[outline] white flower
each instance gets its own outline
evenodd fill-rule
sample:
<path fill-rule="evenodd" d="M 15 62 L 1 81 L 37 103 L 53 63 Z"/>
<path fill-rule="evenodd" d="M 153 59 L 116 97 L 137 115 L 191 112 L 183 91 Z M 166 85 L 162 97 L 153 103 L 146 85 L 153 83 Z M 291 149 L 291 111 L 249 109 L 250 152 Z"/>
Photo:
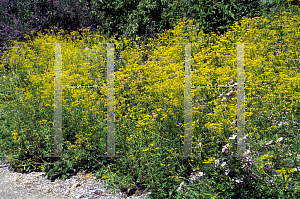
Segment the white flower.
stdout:
<path fill-rule="evenodd" d="M 294 167 L 295 171 L 299 171 L 300 169 L 300 167 L 296 168 L 295 169 Z"/>
<path fill-rule="evenodd" d="M 238 136 L 236 135 L 232 135 L 232 137 L 229 137 L 229 141 L 230 139 L 234 139 Z"/>
<path fill-rule="evenodd" d="M 182 181 L 180 185 L 180 188 L 184 183 L 184 181 Z"/>
<path fill-rule="evenodd" d="M 273 182 L 273 179 L 269 179 L 271 180 L 267 180 L 267 184 L 269 184 Z"/>
<path fill-rule="evenodd" d="M 270 145 L 271 144 L 273 140 L 272 140 L 267 143 L 266 144 L 266 145 Z"/>
<path fill-rule="evenodd" d="M 283 140 L 283 138 L 281 136 L 278 140 L 277 138 L 277 142 L 279 142 Z"/>
<path fill-rule="evenodd" d="M 222 152 L 224 152 L 228 149 L 229 145 L 230 144 L 226 144 L 224 147 L 223 145 Z"/>
<path fill-rule="evenodd" d="M 204 173 L 203 172 L 199 172 L 194 175 L 190 175 L 192 176 L 189 178 L 189 181 L 194 181 L 204 175 Z"/>
<path fill-rule="evenodd" d="M 200 168 L 197 167 L 195 171 L 195 169 L 193 170 L 194 172 Z"/>
<path fill-rule="evenodd" d="M 178 191 L 179 191 L 183 188 L 180 187 L 184 184 L 184 182 L 183 180 L 177 190 Z"/>
<path fill-rule="evenodd" d="M 219 164 L 219 159 L 215 160 L 215 166 L 217 167 Z"/>
<path fill-rule="evenodd" d="M 226 170 L 225 171 L 225 175 L 228 175 L 230 172 L 230 170 L 228 169 Z"/>
<path fill-rule="evenodd" d="M 227 96 L 231 95 L 234 91 L 229 91 L 231 92 L 227 93 Z"/>
<path fill-rule="evenodd" d="M 246 161 L 250 161 L 251 162 L 252 161 L 252 157 L 246 157 Z"/>
<path fill-rule="evenodd" d="M 245 155 L 247 155 L 251 153 L 250 150 L 247 150 L 245 153 Z"/>

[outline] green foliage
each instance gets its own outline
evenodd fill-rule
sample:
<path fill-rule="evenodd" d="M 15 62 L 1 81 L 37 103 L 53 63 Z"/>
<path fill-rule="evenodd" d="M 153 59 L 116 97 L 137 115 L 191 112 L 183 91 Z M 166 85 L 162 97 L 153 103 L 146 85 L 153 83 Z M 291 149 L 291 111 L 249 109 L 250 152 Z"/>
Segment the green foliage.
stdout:
<path fill-rule="evenodd" d="M 87 169 L 96 173 L 97 177 L 107 180 L 108 188 L 118 188 L 132 195 L 147 186 L 152 193 L 151 198 L 244 198 L 250 195 L 256 198 L 299 197 L 299 173 L 295 172 L 287 176 L 278 176 L 273 184 L 267 184 L 267 179 L 287 164 L 297 169 L 296 156 L 299 152 L 297 131 L 291 132 L 287 124 L 281 129 L 272 129 L 271 114 L 299 108 L 299 104 L 284 103 L 277 106 L 281 99 L 275 94 L 283 94 L 289 96 L 282 85 L 289 82 L 299 82 L 299 77 L 295 76 L 273 82 L 279 66 L 283 74 L 290 75 L 298 69 L 292 65 L 299 63 L 299 59 L 290 53 L 287 61 L 278 55 L 270 65 L 259 65 L 269 53 L 274 51 L 273 45 L 268 46 L 265 53 L 260 51 L 260 45 L 255 45 L 246 54 L 248 71 L 246 81 L 246 86 L 251 85 L 256 92 L 261 85 L 260 80 L 267 82 L 259 94 L 251 93 L 249 86 L 244 93 L 249 100 L 245 106 L 251 110 L 244 113 L 255 113 L 245 120 L 250 123 L 245 130 L 249 136 L 248 142 L 253 156 L 253 164 L 250 171 L 246 169 L 241 159 L 234 156 L 237 139 L 229 140 L 233 130 L 228 128 L 227 122 L 231 123 L 230 112 L 236 108 L 231 104 L 236 102 L 236 96 L 230 96 L 228 101 L 221 101 L 217 95 L 225 89 L 195 91 L 193 94 L 194 106 L 197 111 L 193 116 L 194 123 L 193 138 L 194 152 L 202 157 L 190 158 L 182 158 L 171 156 L 183 152 L 183 136 L 177 136 L 183 133 L 183 91 L 182 84 L 183 80 L 182 59 L 184 55 L 184 48 L 169 45 L 173 42 L 197 42 L 198 36 L 189 21 L 181 20 L 179 25 L 162 38 L 161 48 L 156 49 L 157 53 L 132 44 L 125 44 L 126 49 L 120 53 L 124 60 L 116 60 L 115 65 L 119 70 L 115 72 L 116 128 L 116 154 L 123 154 L 124 158 L 109 158 L 99 157 L 107 150 L 104 145 L 106 117 L 105 90 L 97 92 L 86 89 L 75 92 L 64 92 L 63 127 L 63 153 L 66 157 L 56 160 L 44 157 L 53 152 L 53 87 L 53 47 L 44 44 L 65 41 L 55 36 L 50 37 L 42 36 L 26 45 L 16 45 L 5 59 L 8 63 L 0 65 L 5 77 L 1 79 L 1 112 L 9 111 L 0 118 L 1 129 L 0 133 L 1 155 L 10 157 L 16 170 L 21 171 L 45 171 L 51 180 L 60 178 L 64 180 L 77 171 Z M 194 83 L 217 84 L 224 85 L 228 78 L 236 77 L 236 46 L 224 48 L 224 44 L 211 36 L 202 34 L 202 47 L 193 47 L 193 71 Z M 97 47 L 99 51 L 97 61 L 92 61 L 81 56 L 83 48 L 106 42 L 106 38 L 90 39 L 91 32 L 87 33 L 81 38 L 66 38 L 75 46 L 69 45 L 63 46 L 62 56 L 63 62 L 63 84 L 90 84 L 95 76 L 102 81 L 105 77 L 105 71 L 100 77 L 96 71 L 106 64 L 106 47 Z M 244 41 L 262 44 L 270 31 L 266 24 L 256 24 L 256 33 L 245 30 L 246 25 L 240 22 L 244 26 L 226 37 L 224 43 Z M 294 34 L 284 34 L 287 30 L 282 28 L 282 24 L 272 28 L 281 34 L 281 38 L 292 51 L 298 51 L 299 45 L 292 46 L 287 41 L 296 40 L 297 21 L 292 19 L 300 14 L 296 12 L 288 15 Z M 220 16 L 219 4 L 214 4 L 209 12 L 205 12 L 205 19 L 213 21 L 213 16 Z M 187 180 L 195 170 L 197 166 L 206 174 L 199 179 L 192 181 Z M 156 4 L 143 2 L 136 7 L 159 9 Z M 289 91 L 291 101 L 295 100 L 298 95 L 295 84 Z M 209 165 L 219 158 L 221 163 L 227 161 L 226 165 L 217 167 Z M 271 168 L 265 166 L 269 161 L 261 160 L 265 156 L 273 156 Z M 189 183 L 181 191 L 177 191 L 181 181 Z M 141 58 L 143 53 L 152 58 L 143 63 Z M 269 15 L 265 20 L 274 21 L 278 16 Z M 133 23 L 142 21 L 129 14 Z M 20 70 L 16 75 L 3 69 L 9 68 L 13 71 Z M 255 107 L 254 100 L 250 99 L 251 95 L 259 98 Z M 269 110 L 263 117 L 259 115 L 264 109 Z M 285 157 L 287 152 L 293 152 L 293 157 Z M 271 42 L 276 43 L 280 40 L 273 36 Z M 122 42 L 110 37 L 109 42 Z M 266 146 L 270 139 L 277 143 Z M 223 151 L 225 144 L 233 148 Z M 224 174 L 224 169 L 231 169 L 228 175 Z M 245 183 L 236 183 L 241 177 Z M 93 5 L 102 1 L 89 1 Z M 299 111 L 294 116 L 299 120 Z M 113 5 L 115 1 L 108 4 L 108 8 Z M 160 1 L 167 5 L 171 5 L 166 1 Z M 90 104 L 94 99 L 95 107 Z M 287 118 L 292 121 L 291 114 Z M 271 98 L 273 104 L 268 103 Z M 257 113 L 251 109 L 258 109 Z"/>
<path fill-rule="evenodd" d="M 109 31 L 109 36 L 115 34 L 124 36 L 128 39 L 134 40 L 136 37 L 140 37 L 140 44 L 142 40 L 146 45 L 149 38 L 154 38 L 157 32 L 161 34 L 163 30 L 169 30 L 174 24 L 174 19 L 178 19 L 183 17 L 196 20 L 196 29 L 202 29 L 205 33 L 209 33 L 213 31 L 220 31 L 221 35 L 234 21 L 238 21 L 244 17 L 249 17 L 262 16 L 263 12 L 278 11 L 278 6 L 283 4 L 283 0 L 267 3 L 264 7 L 260 1 L 243 1 L 239 0 L 231 1 L 218 1 L 214 0 L 208 1 L 193 0 L 171 1 L 162 0 L 134 1 L 129 1 L 115 0 L 108 3 L 101 1 L 90 1 L 89 3 L 93 4 L 98 11 L 91 11 L 91 16 L 95 15 L 103 21 L 106 30 Z M 102 11 L 100 15 L 97 14 L 99 10 Z"/>
<path fill-rule="evenodd" d="M 142 0 L 138 1 L 132 0 L 113 0 L 108 2 L 100 0 L 82 0 L 78 1 L 70 0 L 65 0 L 57 2 L 53 1 L 38 1 L 34 3 L 35 8 L 30 0 L 26 0 L 21 3 L 17 1 L 9 12 L 16 13 L 17 18 L 22 21 L 18 23 L 26 24 L 30 22 L 35 29 L 40 26 L 39 30 L 43 33 L 52 26 L 56 26 L 60 29 L 64 29 L 70 31 L 74 31 L 78 28 L 91 26 L 92 31 L 99 29 L 109 37 L 115 36 L 134 40 L 139 37 L 139 43 L 147 44 L 150 38 L 155 38 L 158 33 L 162 34 L 164 30 L 167 30 L 173 27 L 175 20 L 184 17 L 188 19 L 194 19 L 196 27 L 198 31 L 202 30 L 206 33 L 215 32 L 217 35 L 222 34 L 235 22 L 245 17 L 254 17 L 281 11 L 283 6 L 287 7 L 287 0 L 277 0 L 265 3 L 265 4 L 258 0 L 211 0 L 207 1 L 199 0 L 182 0 L 178 1 L 162 0 Z M 36 16 L 31 19 L 31 15 Z M 148 57 L 144 56 L 144 60 Z M 8 25 L 11 22 L 7 21 Z"/>

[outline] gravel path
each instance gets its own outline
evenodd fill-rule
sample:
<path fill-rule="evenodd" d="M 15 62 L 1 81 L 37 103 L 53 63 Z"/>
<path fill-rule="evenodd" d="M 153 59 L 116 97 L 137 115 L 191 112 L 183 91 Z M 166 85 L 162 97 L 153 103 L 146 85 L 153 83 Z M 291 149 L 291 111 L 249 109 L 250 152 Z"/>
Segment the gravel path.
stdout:
<path fill-rule="evenodd" d="M 53 199 L 58 197 L 56 197 L 51 195 L 47 195 L 39 194 L 39 195 L 28 193 L 27 189 L 15 183 L 17 177 L 16 175 L 12 175 L 13 171 L 9 167 L 6 162 L 4 158 L 1 158 L 0 161 L 0 198 L 3 199 Z"/>
<path fill-rule="evenodd" d="M 85 173 L 78 173 L 65 181 L 60 180 L 58 181 L 52 182 L 45 177 L 45 172 L 38 172 L 22 173 L 14 172 L 10 166 L 8 161 L 4 158 L 0 158 L 0 199 L 66 199 L 64 198 L 71 199 L 127 199 L 146 199 L 151 192 L 146 192 L 142 191 L 142 193 L 138 195 L 133 195 L 128 197 L 125 193 L 118 190 L 114 195 L 111 190 L 107 189 L 102 182 L 96 182 L 92 180 L 87 180 Z"/>

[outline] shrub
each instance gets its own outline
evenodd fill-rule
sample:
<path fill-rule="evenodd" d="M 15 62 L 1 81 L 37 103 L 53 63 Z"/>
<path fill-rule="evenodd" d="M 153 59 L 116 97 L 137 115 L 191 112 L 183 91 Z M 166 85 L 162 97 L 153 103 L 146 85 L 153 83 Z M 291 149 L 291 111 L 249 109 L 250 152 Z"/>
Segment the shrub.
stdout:
<path fill-rule="evenodd" d="M 17 110 L 13 114 L 5 113 L 1 130 L 1 153 L 10 157 L 14 168 L 22 171 L 45 170 L 50 179 L 61 177 L 65 179 L 76 171 L 86 169 L 95 172 L 97 177 L 105 180 L 110 188 L 121 188 L 131 193 L 146 185 L 152 193 L 150 198 L 197 198 L 202 197 L 243 198 L 250 194 L 258 198 L 279 196 L 294 197 L 299 196 L 297 159 L 298 151 L 297 121 L 299 120 L 299 104 L 296 99 L 299 95 L 298 75 L 297 74 L 299 59 L 293 52 L 297 52 L 299 48 L 297 42 L 299 10 L 292 6 L 282 14 L 275 14 L 253 19 L 248 18 L 243 21 L 235 23 L 225 35 L 218 37 L 214 34 L 208 35 L 194 30 L 195 22 L 184 18 L 180 20 L 173 30 L 167 31 L 144 47 L 137 44 L 139 38 L 135 41 L 118 38 L 105 38 L 98 32 L 91 37 L 88 29 L 83 30 L 83 38 L 66 38 L 58 34 L 50 37 L 41 34 L 34 40 L 27 44 L 14 43 L 8 57 L 4 57 L 12 71 L 18 70 L 18 74 L 8 74 L 1 83 L 9 90 L 13 101 L 2 104 L 3 110 Z M 55 162 L 45 156 L 53 152 L 53 128 L 54 50 L 53 45 L 44 44 L 57 42 L 70 43 L 62 46 L 62 85 L 91 85 L 97 77 L 99 85 L 105 85 L 105 75 L 97 73 L 106 66 L 107 53 L 105 45 L 95 45 L 101 43 L 124 43 L 121 53 L 122 60 L 116 60 L 115 85 L 115 154 L 125 156 L 121 158 L 99 157 L 105 153 L 107 94 L 107 89 L 95 90 L 84 88 L 71 90 L 64 88 L 62 92 L 63 122 L 63 158 Z M 230 128 L 236 119 L 235 90 L 222 88 L 196 90 L 192 93 L 193 109 L 193 123 L 192 153 L 201 157 L 174 157 L 183 153 L 184 133 L 184 47 L 175 43 L 202 43 L 192 46 L 192 85 L 235 85 L 237 74 L 236 70 L 237 60 L 236 46 L 227 43 L 254 43 L 245 47 L 245 123 L 246 157 L 236 157 L 236 128 Z M 86 47 L 96 49 L 97 61 L 93 62 L 82 54 Z M 278 125 L 284 112 L 291 112 L 286 116 L 289 121 Z M 141 57 L 144 53 L 148 55 L 148 59 L 144 61 Z M 186 188 L 180 186 L 183 181 L 187 184 Z M 6 70 L 3 63 L 0 70 Z M 227 100 L 221 100 L 225 96 Z"/>

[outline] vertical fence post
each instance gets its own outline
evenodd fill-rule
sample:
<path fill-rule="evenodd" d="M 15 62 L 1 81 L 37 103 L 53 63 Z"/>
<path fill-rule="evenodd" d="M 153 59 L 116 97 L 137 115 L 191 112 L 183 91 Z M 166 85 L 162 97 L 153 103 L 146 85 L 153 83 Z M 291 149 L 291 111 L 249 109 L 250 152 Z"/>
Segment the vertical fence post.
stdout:
<path fill-rule="evenodd" d="M 246 150 L 244 137 L 245 135 L 245 124 L 244 109 L 245 89 L 245 83 L 244 85 L 245 80 L 245 76 L 244 57 L 244 44 L 254 44 L 252 43 L 229 43 L 232 44 L 237 44 L 237 152 L 239 157 L 243 157 L 247 154 L 245 154 Z"/>
<path fill-rule="evenodd" d="M 191 80 L 192 76 L 191 71 L 191 43 L 176 43 L 179 44 L 185 44 L 185 88 L 184 121 L 184 128 L 185 126 L 184 133 L 185 131 L 184 140 L 184 156 L 178 155 L 175 157 L 199 157 L 191 155 L 192 149 L 192 108 L 191 103 L 192 105 L 191 94 L 191 88 L 214 88 L 223 87 L 227 88 L 232 86 L 199 86 L 191 87 Z M 245 86 L 244 82 L 245 78 L 244 65 L 244 43 L 238 43 L 237 50 L 237 89 L 238 87 L 237 94 L 237 137 L 238 141 L 237 142 L 237 146 L 238 156 L 240 157 L 245 155 L 245 144 L 243 138 L 244 138 L 245 130 L 244 107 L 244 98 Z"/>
<path fill-rule="evenodd" d="M 185 44 L 185 68 L 184 72 L 185 80 L 185 89 L 184 110 L 184 133 L 185 131 L 184 140 L 184 156 L 178 155 L 175 156 L 177 157 L 198 157 L 194 155 L 193 156 L 191 155 L 192 151 L 192 110 L 191 89 L 191 81 L 192 77 L 191 70 L 191 43 L 176 43 L 179 44 Z M 192 43 L 195 44 L 201 44 L 199 43 Z"/>
<path fill-rule="evenodd" d="M 62 110 L 61 91 L 62 91 L 61 84 L 62 75 L 61 72 L 62 68 L 61 63 L 62 56 L 61 58 L 61 44 L 70 44 L 68 43 L 45 43 L 48 44 L 55 44 L 55 63 L 54 67 L 55 77 L 55 94 L 54 105 L 55 103 L 54 110 L 54 155 L 46 156 L 47 157 L 65 157 L 63 156 L 62 155 Z"/>
<path fill-rule="evenodd" d="M 102 156 L 101 154 L 99 157 L 125 157 L 121 155 L 115 155 L 115 128 L 114 107 L 114 77 L 115 79 L 114 72 L 114 44 L 122 44 L 120 43 L 104 43 L 102 44 L 107 44 L 107 128 L 107 155 Z"/>
<path fill-rule="evenodd" d="M 54 103 L 55 101 L 54 118 L 54 155 L 46 156 L 47 157 L 66 157 L 62 155 L 62 106 L 61 93 L 62 89 L 61 82 L 62 77 L 61 70 L 62 72 L 61 59 L 61 44 L 70 44 L 68 43 L 45 43 L 48 44 L 55 44 L 55 64 L 54 68 L 55 74 L 55 98 Z M 108 155 L 100 156 L 101 157 L 125 157 L 121 155 L 115 155 L 115 137 L 114 133 L 115 129 L 114 116 L 114 43 L 103 43 L 108 45 L 107 52 L 107 80 L 108 84 L 107 91 L 107 124 L 108 128 L 107 133 L 107 147 Z M 79 86 L 70 86 L 66 85 L 62 87 L 69 88 L 91 88 L 98 87 L 102 88 L 105 86 L 83 86 L 85 85 Z"/>
<path fill-rule="evenodd" d="M 108 59 L 107 64 L 107 92 L 107 125 L 108 129 L 107 134 L 107 150 L 108 156 L 112 157 L 116 157 L 115 154 L 115 128 L 114 107 L 114 58 L 114 44 L 112 43 L 107 43 L 107 55 Z"/>

